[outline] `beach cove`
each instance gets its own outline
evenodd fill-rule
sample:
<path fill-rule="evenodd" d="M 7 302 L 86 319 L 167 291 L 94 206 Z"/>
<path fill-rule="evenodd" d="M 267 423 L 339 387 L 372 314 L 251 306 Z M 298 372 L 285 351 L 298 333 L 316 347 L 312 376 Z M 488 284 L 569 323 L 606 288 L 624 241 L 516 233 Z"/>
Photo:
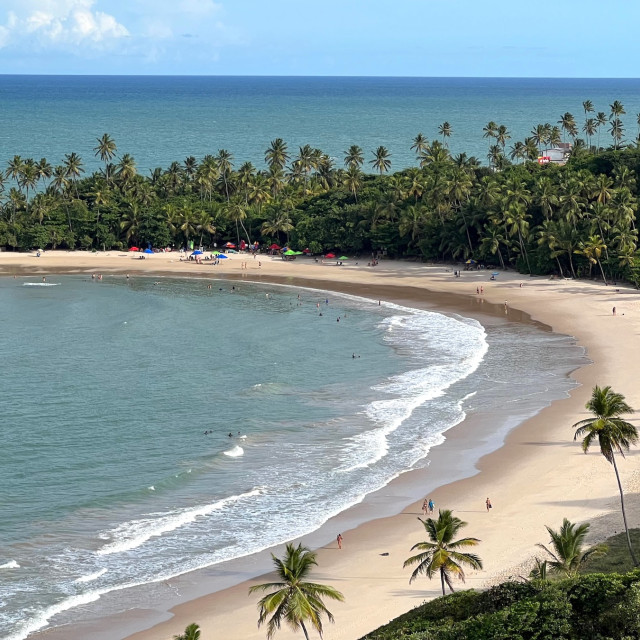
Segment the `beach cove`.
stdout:
<path fill-rule="evenodd" d="M 240 255 L 216 267 L 179 262 L 177 254 L 157 254 L 142 262 L 120 253 L 96 254 L 47 252 L 40 258 L 25 254 L 0 254 L 0 265 L 5 275 L 72 273 L 123 273 L 191 277 L 225 277 L 298 285 L 361 295 L 370 298 L 488 318 L 493 313 L 504 314 L 509 321 L 523 319 L 521 311 L 562 334 L 575 335 L 593 363 L 572 374 L 581 386 L 508 434 L 504 447 L 481 458 L 479 475 L 440 487 L 437 478 L 446 478 L 462 447 L 479 447 L 469 441 L 467 421 L 450 430 L 428 469 L 399 477 L 382 491 L 390 502 L 409 502 L 416 484 L 425 483 L 437 506 L 451 508 L 469 523 L 468 532 L 484 541 L 479 549 L 486 571 L 468 576 L 469 587 L 528 572 L 525 562 L 533 556 L 536 542 L 545 542 L 544 523 L 555 527 L 564 518 L 592 521 L 594 541 L 621 529 L 615 482 L 609 466 L 595 453 L 585 457 L 573 443 L 570 425 L 586 415 L 583 408 L 593 384 L 608 385 L 625 394 L 631 406 L 639 406 L 633 383 L 638 306 L 636 291 L 590 283 L 524 278 L 518 274 L 501 274 L 497 282 L 489 282 L 487 271 L 462 272 L 462 278 L 453 278 L 451 267 L 382 262 L 376 269 L 353 265 L 342 267 L 305 261 L 287 263 L 269 258 L 248 261 L 248 269 L 242 271 Z M 344 591 L 346 602 L 332 608 L 337 624 L 326 626 L 326 638 L 357 638 L 438 592 L 438 585 L 421 579 L 409 587 L 407 572 L 400 567 L 411 545 L 423 535 L 415 519 L 421 507 L 414 503 L 397 516 L 375 520 L 376 512 L 364 503 L 355 508 L 367 511 L 356 519 L 370 522 L 349 531 L 349 517 L 342 514 L 304 542 L 320 549 L 318 578 Z M 177 606 L 173 619 L 134 638 L 170 637 L 195 620 L 201 625 L 203 638 L 227 637 L 262 638 L 265 632 L 257 629 L 255 602 L 247 596 L 247 583 Z M 100 626 L 61 629 L 65 637 L 100 637 L 115 638 L 106 619 Z M 629 492 L 637 490 L 638 478 L 633 472 L 634 452 L 621 467 L 624 486 Z M 638 505 L 633 494 L 629 495 L 631 526 L 638 525 Z M 346 542 L 339 555 L 332 540 L 336 530 L 342 531 Z M 142 626 L 139 612 L 131 612 L 131 627 Z M 483 506 L 487 494 L 495 506 L 489 516 Z M 485 290 L 482 299 L 475 292 L 481 283 Z M 290 631 L 282 629 L 278 637 L 291 637 Z M 55 629 L 45 637 L 57 637 Z M 488 451 L 501 443 L 491 442 Z"/>

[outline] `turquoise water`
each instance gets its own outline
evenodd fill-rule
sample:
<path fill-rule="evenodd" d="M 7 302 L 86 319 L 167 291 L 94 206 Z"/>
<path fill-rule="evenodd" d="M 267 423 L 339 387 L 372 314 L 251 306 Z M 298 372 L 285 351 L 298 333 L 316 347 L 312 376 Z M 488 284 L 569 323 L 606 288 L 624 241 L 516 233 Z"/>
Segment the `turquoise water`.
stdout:
<path fill-rule="evenodd" d="M 636 114 L 640 113 L 640 79 L 362 78 L 248 77 L 102 77 L 80 76 L 0 76 L 0 161 L 2 165 L 15 154 L 58 162 L 70 151 L 79 153 L 90 171 L 101 166 L 94 156 L 95 139 L 106 131 L 114 137 L 121 153 L 132 153 L 142 172 L 192 155 L 198 158 L 225 148 L 234 153 L 236 166 L 247 160 L 262 168 L 265 150 L 273 138 L 282 137 L 294 153 L 303 143 L 318 147 L 342 164 L 345 150 L 354 143 L 362 146 L 369 161 L 373 150 L 384 144 L 392 154 L 392 170 L 416 164 L 410 141 L 420 132 L 432 139 L 437 138 L 438 125 L 448 120 L 454 132 L 448 143 L 453 154 L 464 151 L 485 161 L 488 148 L 482 129 L 491 119 L 508 127 L 513 141 L 526 137 L 537 123 L 556 123 L 564 112 L 572 112 L 581 128 L 584 121 L 582 102 L 590 98 L 596 110 L 609 114 L 609 104 L 618 99 L 625 105 L 626 139 L 633 140 L 637 134 Z M 603 132 L 601 144 L 607 144 L 608 133 Z"/>
<path fill-rule="evenodd" d="M 486 329 L 475 321 L 320 291 L 213 281 L 211 290 L 200 280 L 124 278 L 113 276 L 99 282 L 81 277 L 50 277 L 46 287 L 36 279 L 0 279 L 0 344 L 6 365 L 0 371 L 3 454 L 0 482 L 4 490 L 0 510 L 0 638 L 22 639 L 39 628 L 77 621 L 83 605 L 124 587 L 155 582 L 250 553 L 305 534 L 407 470 L 428 465 L 430 448 L 443 441 L 443 433 L 470 412 L 508 406 L 510 417 L 526 418 L 573 386 L 566 376 L 582 359 L 572 340 L 525 325 L 497 324 Z"/>

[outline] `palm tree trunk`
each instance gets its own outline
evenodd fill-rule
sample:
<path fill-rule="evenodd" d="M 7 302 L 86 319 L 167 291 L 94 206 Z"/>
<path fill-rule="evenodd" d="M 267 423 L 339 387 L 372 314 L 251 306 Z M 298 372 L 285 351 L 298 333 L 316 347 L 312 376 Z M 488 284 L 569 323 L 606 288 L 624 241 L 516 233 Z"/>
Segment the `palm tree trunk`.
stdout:
<path fill-rule="evenodd" d="M 444 571 L 442 567 L 440 570 L 441 576 L 441 580 L 442 592 L 443 596 L 446 595 L 445 586 Z"/>
<path fill-rule="evenodd" d="M 597 260 L 598 266 L 599 266 L 604 283 L 607 284 L 606 277 L 604 273 L 603 268 L 601 264 L 600 260 Z"/>
<path fill-rule="evenodd" d="M 306 640 L 309 640 L 309 636 L 306 628 L 303 621 L 301 619 L 300 624 L 302 629 L 304 633 Z"/>
<path fill-rule="evenodd" d="M 625 529 L 628 547 L 634 566 L 636 567 L 638 566 L 638 562 L 633 551 L 630 538 L 625 509 L 623 491 L 615 458 L 615 455 L 612 449 L 612 461 L 620 493 L 621 507 Z"/>
<path fill-rule="evenodd" d="M 556 255 L 556 260 L 558 265 L 561 277 L 564 278 L 564 275 L 562 267 L 558 257 Z"/>

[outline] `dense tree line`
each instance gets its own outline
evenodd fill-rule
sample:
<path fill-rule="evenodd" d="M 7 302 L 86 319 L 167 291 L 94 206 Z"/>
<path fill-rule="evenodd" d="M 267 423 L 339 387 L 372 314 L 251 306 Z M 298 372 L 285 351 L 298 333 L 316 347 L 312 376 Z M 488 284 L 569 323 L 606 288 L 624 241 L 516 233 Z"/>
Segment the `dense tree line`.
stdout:
<path fill-rule="evenodd" d="M 213 242 L 290 243 L 297 249 L 362 253 L 383 249 L 391 256 L 453 261 L 473 259 L 505 268 L 511 266 L 525 273 L 549 273 L 640 281 L 636 223 L 640 145 L 624 143 L 623 104 L 614 101 L 608 113 L 595 113 L 592 103 L 586 100 L 582 128 L 571 113 L 564 113 L 556 125 L 545 123 L 534 126 L 528 139 L 512 143 L 507 127 L 490 121 L 483 130 L 488 142 L 487 165 L 463 153 L 452 158 L 447 141 L 454 133 L 448 121 L 439 126 L 439 139 L 431 140 L 419 133 L 410 145 L 416 156 L 416 166 L 391 174 L 393 157 L 383 145 L 367 155 L 355 144 L 345 151 L 342 165 L 309 144 L 292 151 L 282 139 L 274 139 L 265 153 L 265 169 L 258 169 L 248 162 L 236 167 L 232 153 L 224 149 L 200 159 L 190 157 L 144 176 L 139 173 L 133 155 L 119 152 L 116 142 L 106 133 L 97 140 L 94 152 L 104 167 L 87 177 L 82 158 L 72 151 L 55 167 L 45 159 L 13 157 L 0 177 L 0 247 L 10 250 L 41 248 L 123 249 L 130 245 L 182 246 L 192 241 L 209 247 Z M 543 149 L 571 138 L 573 148 L 566 166 L 539 165 L 537 159 Z M 601 144 L 606 137 L 612 143 L 605 148 Z"/>

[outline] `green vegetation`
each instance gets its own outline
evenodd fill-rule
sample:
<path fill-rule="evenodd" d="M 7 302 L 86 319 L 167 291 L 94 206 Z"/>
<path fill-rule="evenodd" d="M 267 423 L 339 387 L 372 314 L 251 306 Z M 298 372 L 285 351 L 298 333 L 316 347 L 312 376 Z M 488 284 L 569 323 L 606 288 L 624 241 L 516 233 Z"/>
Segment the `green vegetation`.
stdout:
<path fill-rule="evenodd" d="M 173 640 L 200 640 L 201 631 L 198 624 L 192 623 L 186 627 L 183 634 L 175 635 L 174 636 Z"/>
<path fill-rule="evenodd" d="M 590 524 L 586 523 L 579 525 L 575 524 L 564 518 L 561 528 L 557 531 L 545 526 L 550 536 L 550 542 L 552 550 L 542 544 L 538 544 L 548 555 L 552 559 L 542 562 L 537 559 L 535 567 L 531 574 L 531 578 L 547 579 L 547 565 L 553 573 L 568 577 L 576 576 L 584 567 L 592 557 L 606 553 L 605 545 L 598 545 L 586 551 L 583 548 L 584 540 L 588 532 Z"/>
<path fill-rule="evenodd" d="M 640 570 L 624 575 L 591 574 L 557 581 L 507 582 L 482 592 L 469 590 L 442 597 L 416 608 L 366 636 L 365 640 L 395 640 L 399 638 L 415 640 L 629 640 L 640 636 Z"/>
<path fill-rule="evenodd" d="M 617 101 L 593 118 L 593 105 L 585 100 L 585 121 L 582 127 L 570 113 L 563 114 L 558 125 L 538 124 L 525 140 L 512 142 L 507 126 L 490 121 L 483 130 L 489 143 L 487 167 L 463 153 L 452 158 L 446 145 L 455 132 L 448 122 L 440 124 L 431 142 L 420 132 L 409 145 L 416 155 L 416 166 L 390 175 L 393 158 L 385 146 L 365 151 L 355 144 L 345 151 L 342 168 L 320 150 L 304 145 L 294 153 L 281 138 L 273 140 L 265 152 L 265 169 L 259 170 L 249 162 L 235 167 L 232 153 L 224 149 L 198 160 L 192 156 L 141 176 L 132 155 L 121 152 L 109 133 L 97 138 L 94 153 L 104 167 L 86 176 L 83 159 L 72 151 L 56 167 L 47 161 L 13 156 L 0 176 L 0 248 L 23 250 L 41 248 L 123 249 L 129 245 L 182 246 L 192 240 L 208 245 L 230 241 L 290 244 L 297 249 L 308 248 L 313 252 L 366 253 L 384 248 L 389 256 L 434 260 L 475 260 L 532 273 L 625 279 L 640 284 L 640 256 L 637 251 L 636 211 L 639 192 L 640 147 L 636 143 L 626 146 L 620 117 L 625 108 Z M 567 166 L 539 165 L 536 159 L 544 147 L 560 143 L 564 137 L 574 143 Z M 612 145 L 607 149 L 600 147 L 600 137 L 607 127 Z M 576 137 L 581 129 L 586 139 Z"/>
<path fill-rule="evenodd" d="M 620 479 L 615 456 L 616 450 L 623 458 L 625 452 L 629 450 L 630 445 L 638 443 L 638 432 L 635 426 L 623 419 L 621 415 L 625 413 L 630 413 L 634 410 L 627 404 L 623 395 L 612 391 L 610 386 L 602 388 L 595 386 L 592 391 L 592 396 L 585 406 L 593 414 L 593 418 L 584 419 L 573 425 L 576 430 L 574 439 L 582 438 L 582 450 L 587 453 L 591 445 L 597 441 L 601 453 L 606 460 L 613 465 L 620 494 L 621 506 L 628 547 L 634 566 L 638 566 L 638 562 L 634 553 L 629 533 L 624 502 L 624 495 Z"/>
<path fill-rule="evenodd" d="M 580 570 L 581 573 L 626 573 L 634 569 L 629 553 L 626 532 L 622 532 L 608 538 L 604 543 L 607 549 L 606 554 L 599 554 L 592 556 L 589 560 Z M 631 529 L 629 532 L 633 547 L 640 548 L 640 529 Z"/>
<path fill-rule="evenodd" d="M 417 565 L 410 578 L 410 583 L 421 574 L 425 574 L 429 579 L 439 574 L 441 582 L 442 592 L 445 596 L 445 584 L 453 593 L 452 578 L 457 577 L 464 582 L 465 577 L 463 566 L 466 565 L 474 569 L 482 569 L 482 563 L 479 557 L 473 554 L 461 552 L 460 549 L 477 545 L 480 541 L 475 538 L 454 539 L 458 532 L 467 524 L 454 516 L 450 510 L 440 510 L 437 520 L 430 518 L 424 520 L 417 518 L 422 523 L 430 541 L 420 542 L 413 545 L 412 550 L 418 549 L 422 552 L 407 559 L 403 566 Z"/>
<path fill-rule="evenodd" d="M 271 638 L 284 621 L 295 631 L 302 629 L 306 640 L 310 640 L 305 623 L 306 621 L 322 635 L 322 616 L 326 615 L 332 623 L 334 619 L 323 602 L 323 597 L 343 602 L 343 595 L 332 587 L 316 583 L 306 582 L 313 566 L 317 565 L 316 554 L 300 544 L 296 547 L 287 543 L 284 559 L 272 555 L 276 571 L 280 581 L 251 587 L 248 593 L 273 590 L 258 601 L 259 614 L 258 627 L 267 621 L 267 638 Z"/>

